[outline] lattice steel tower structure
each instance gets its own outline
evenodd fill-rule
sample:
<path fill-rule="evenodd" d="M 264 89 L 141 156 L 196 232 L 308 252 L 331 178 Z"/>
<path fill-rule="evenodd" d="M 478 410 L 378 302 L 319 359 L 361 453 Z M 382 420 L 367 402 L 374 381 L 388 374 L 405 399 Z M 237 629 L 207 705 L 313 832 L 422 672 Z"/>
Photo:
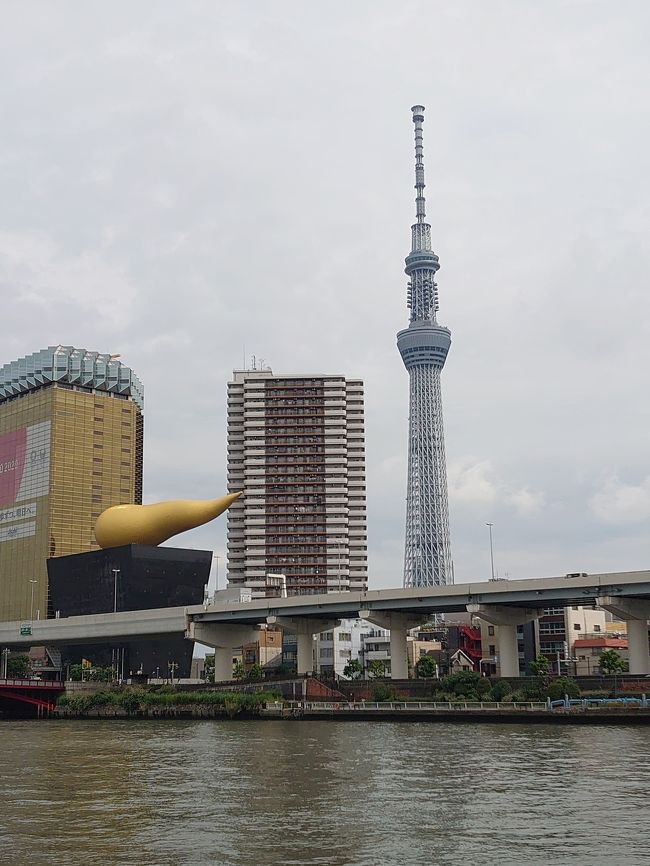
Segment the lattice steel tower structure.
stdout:
<path fill-rule="evenodd" d="M 404 587 L 445 585 L 453 582 L 449 527 L 447 483 L 441 388 L 441 375 L 451 343 L 450 329 L 437 324 L 438 296 L 435 274 L 439 269 L 439 258 L 431 249 L 431 226 L 425 222 L 423 135 L 424 106 L 416 105 L 412 109 L 415 132 L 415 161 L 416 221 L 412 228 L 412 248 L 406 259 L 405 271 L 408 276 L 407 305 L 410 311 L 409 327 L 397 333 L 397 345 L 410 379 L 408 469 L 405 541 Z"/>

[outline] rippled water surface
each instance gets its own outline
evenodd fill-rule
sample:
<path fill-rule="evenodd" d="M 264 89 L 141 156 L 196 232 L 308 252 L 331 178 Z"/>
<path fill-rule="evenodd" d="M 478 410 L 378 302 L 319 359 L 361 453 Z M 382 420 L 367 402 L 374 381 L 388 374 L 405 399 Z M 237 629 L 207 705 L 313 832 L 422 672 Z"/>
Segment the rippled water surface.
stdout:
<path fill-rule="evenodd" d="M 0 723 L 0 863 L 26 866 L 103 864 L 107 866 L 241 866 L 317 864 L 371 866 L 430 864 L 559 864 L 625 866 L 650 863 L 650 727 L 579 727 L 405 723 L 237 722 L 16 721 Z"/>

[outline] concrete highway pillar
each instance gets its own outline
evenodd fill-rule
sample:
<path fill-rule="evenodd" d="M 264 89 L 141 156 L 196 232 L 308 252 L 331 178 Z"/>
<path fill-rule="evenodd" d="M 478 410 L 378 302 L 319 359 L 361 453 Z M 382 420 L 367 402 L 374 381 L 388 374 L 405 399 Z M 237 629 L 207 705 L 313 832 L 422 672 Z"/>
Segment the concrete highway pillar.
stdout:
<path fill-rule="evenodd" d="M 214 673 L 214 682 L 220 682 L 229 681 L 233 679 L 233 660 L 234 647 L 214 647 L 215 660 Z"/>
<path fill-rule="evenodd" d="M 391 671 L 391 679 L 408 679 L 408 667 L 407 644 L 408 629 L 406 625 L 398 625 L 393 623 L 390 628 Z"/>
<path fill-rule="evenodd" d="M 648 620 L 650 616 L 650 603 L 647 599 L 621 598 L 609 596 L 596 598 L 597 605 L 609 611 L 619 618 L 627 622 L 627 626 L 629 661 L 629 673 L 646 675 L 650 673 L 650 651 L 648 637 Z"/>
<path fill-rule="evenodd" d="M 628 646 L 629 656 L 629 673 L 650 675 L 650 657 L 648 641 L 648 624 L 646 620 L 631 619 L 627 621 Z"/>
<path fill-rule="evenodd" d="M 215 682 L 231 681 L 233 677 L 233 666 L 232 661 L 234 650 L 247 642 L 255 640 L 256 629 L 248 625 L 239 625 L 208 622 L 190 621 L 186 634 L 187 638 L 211 647 L 215 650 Z"/>
<path fill-rule="evenodd" d="M 266 620 L 268 625 L 276 625 L 289 632 L 296 635 L 297 649 L 297 674 L 301 675 L 312 673 L 314 669 L 313 654 L 313 639 L 314 635 L 330 630 L 341 621 L 337 619 L 316 619 L 305 617 L 268 616 Z"/>
<path fill-rule="evenodd" d="M 492 604 L 467 604 L 466 608 L 468 612 L 491 624 L 498 626 L 497 640 L 500 676 L 507 678 L 512 678 L 520 676 L 517 634 L 517 626 L 531 621 L 538 618 L 539 614 L 538 610 L 510 607 Z"/>
<path fill-rule="evenodd" d="M 408 679 L 408 664 L 407 643 L 408 631 L 425 623 L 430 619 L 430 615 L 420 617 L 396 612 L 377 612 L 370 610 L 359 610 L 359 617 L 390 631 L 390 643 L 391 665 L 390 679 Z"/>
<path fill-rule="evenodd" d="M 296 645 L 297 649 L 296 666 L 296 671 L 298 675 L 309 674 L 313 672 L 314 666 L 314 659 L 313 655 L 314 643 L 313 634 L 305 632 L 296 634 Z"/>
<path fill-rule="evenodd" d="M 517 637 L 517 625 L 502 625 L 498 625 L 498 647 L 500 676 L 508 678 L 520 677 L 518 646 Z"/>

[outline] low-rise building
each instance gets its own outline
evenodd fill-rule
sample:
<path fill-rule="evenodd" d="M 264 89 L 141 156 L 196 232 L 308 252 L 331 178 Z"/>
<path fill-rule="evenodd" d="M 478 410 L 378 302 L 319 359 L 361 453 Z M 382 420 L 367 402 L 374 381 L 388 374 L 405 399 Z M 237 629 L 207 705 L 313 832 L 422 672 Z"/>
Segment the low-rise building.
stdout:
<path fill-rule="evenodd" d="M 594 606 L 547 607 L 537 622 L 537 629 L 539 653 L 548 658 L 555 673 L 564 674 L 571 672 L 571 660 L 576 657 L 574 646 L 576 640 L 591 635 L 607 634 L 605 611 Z"/>
<path fill-rule="evenodd" d="M 363 669 L 364 641 L 365 637 L 378 630 L 371 623 L 360 619 L 346 619 L 341 621 L 340 625 L 331 630 L 316 636 L 315 645 L 316 671 L 324 675 L 340 677 L 344 676 L 344 670 L 350 661 L 359 660 Z"/>
<path fill-rule="evenodd" d="M 244 668 L 247 672 L 255 665 L 261 666 L 264 670 L 269 671 L 279 667 L 282 663 L 282 633 L 281 629 L 263 628 L 257 631 L 256 640 L 244 643 L 242 649 L 242 659 Z"/>
<path fill-rule="evenodd" d="M 606 650 L 615 650 L 625 662 L 629 659 L 627 638 L 619 638 L 594 635 L 581 639 L 575 640 L 573 645 L 572 666 L 570 672 L 577 676 L 586 676 L 602 673 L 600 666 L 600 656 Z"/>
<path fill-rule="evenodd" d="M 420 635 L 412 636 L 407 638 L 407 654 L 409 671 L 411 676 L 415 676 L 415 669 L 419 659 L 425 656 L 433 657 L 440 672 L 441 662 L 442 645 L 441 641 L 434 639 L 420 639 Z"/>
<path fill-rule="evenodd" d="M 474 659 L 461 649 L 459 649 L 450 655 L 449 668 L 451 675 L 462 672 L 473 671 L 475 670 Z"/>
<path fill-rule="evenodd" d="M 373 668 L 373 662 L 378 662 L 382 663 L 387 676 L 390 676 L 391 666 L 390 639 L 390 631 L 372 625 L 370 630 L 363 635 L 360 659 L 361 659 L 364 675 L 372 674 Z"/>

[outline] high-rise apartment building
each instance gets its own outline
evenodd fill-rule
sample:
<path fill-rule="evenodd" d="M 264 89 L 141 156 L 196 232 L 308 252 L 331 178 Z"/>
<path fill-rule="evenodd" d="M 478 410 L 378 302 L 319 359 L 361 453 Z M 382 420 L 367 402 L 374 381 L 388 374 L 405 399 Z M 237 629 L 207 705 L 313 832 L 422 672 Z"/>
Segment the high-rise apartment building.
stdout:
<path fill-rule="evenodd" d="M 445 585 L 454 582 L 450 543 L 447 480 L 442 410 L 441 375 L 451 343 L 451 331 L 437 322 L 438 294 L 435 276 L 440 267 L 438 257 L 431 248 L 431 226 L 425 222 L 425 182 L 423 148 L 424 106 L 418 105 L 412 108 L 415 131 L 415 159 L 416 223 L 411 227 L 412 241 L 405 271 L 409 278 L 407 293 L 407 306 L 410 311 L 409 326 L 397 334 L 397 346 L 409 375 L 409 417 L 408 468 L 405 543 L 404 587 Z"/>
<path fill-rule="evenodd" d="M 93 531 L 96 518 L 107 506 L 142 502 L 143 388 L 135 374 L 113 356 L 57 345 L 0 367 L 0 620 L 27 619 L 48 614 L 46 558 L 97 549 Z"/>
<path fill-rule="evenodd" d="M 367 584 L 367 543 L 363 382 L 335 375 L 275 375 L 268 370 L 235 371 L 228 385 L 228 490 L 245 492 L 228 510 L 228 576 L 230 585 L 251 587 L 255 595 L 265 595 L 268 574 L 286 574 L 287 594 L 292 595 L 363 589 Z"/>

